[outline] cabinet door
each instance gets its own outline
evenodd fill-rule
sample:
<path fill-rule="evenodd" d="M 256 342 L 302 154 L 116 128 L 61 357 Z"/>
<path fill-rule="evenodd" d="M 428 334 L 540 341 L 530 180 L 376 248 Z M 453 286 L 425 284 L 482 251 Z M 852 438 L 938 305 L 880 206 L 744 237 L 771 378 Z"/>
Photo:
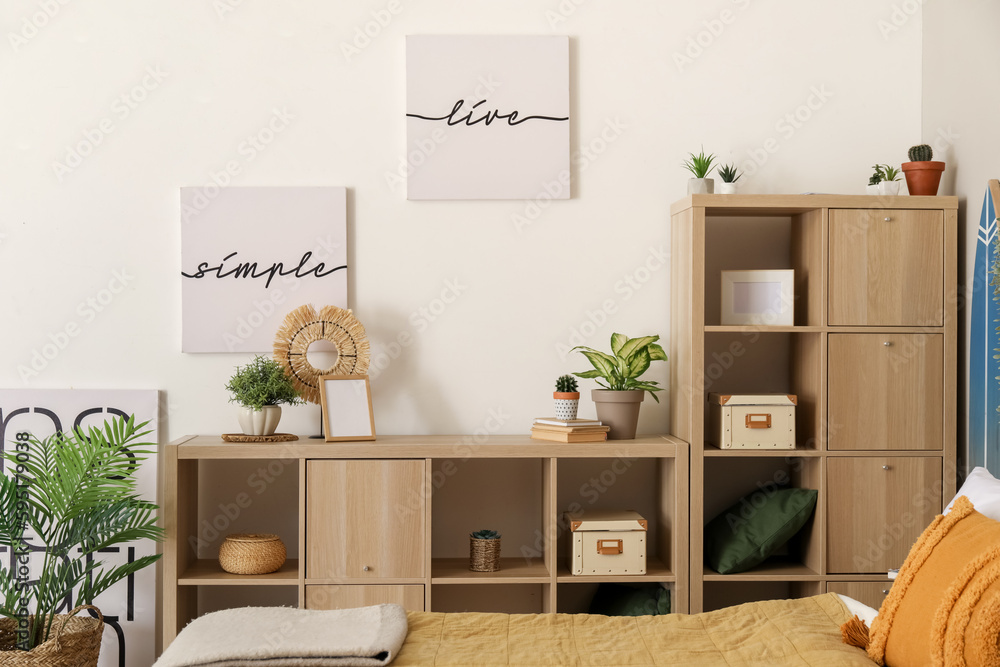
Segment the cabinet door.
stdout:
<path fill-rule="evenodd" d="M 312 460 L 307 463 L 307 578 L 316 579 L 348 578 L 357 579 L 419 578 L 424 576 L 424 462 L 415 460 Z"/>
<path fill-rule="evenodd" d="M 306 585 L 306 608 L 324 610 L 342 609 L 384 604 L 398 604 L 411 611 L 424 611 L 424 587 L 420 585 L 359 585 Z"/>
<path fill-rule="evenodd" d="M 943 334 L 831 334 L 829 338 L 828 405 L 828 446 L 830 450 L 943 450 L 944 387 L 943 382 Z"/>
<path fill-rule="evenodd" d="M 916 539 L 942 509 L 942 460 L 938 457 L 829 457 L 828 462 L 828 532 L 827 536 L 828 570 L 831 574 L 854 573 L 887 573 L 888 569 L 900 567 Z"/>
<path fill-rule="evenodd" d="M 880 609 L 882 603 L 890 590 L 891 582 L 827 582 L 827 592 L 837 593 L 854 599 L 875 609 Z"/>
<path fill-rule="evenodd" d="M 829 252 L 829 324 L 834 325 L 943 326 L 943 292 L 944 225 L 942 211 L 926 210 L 847 209 L 830 211 Z"/>

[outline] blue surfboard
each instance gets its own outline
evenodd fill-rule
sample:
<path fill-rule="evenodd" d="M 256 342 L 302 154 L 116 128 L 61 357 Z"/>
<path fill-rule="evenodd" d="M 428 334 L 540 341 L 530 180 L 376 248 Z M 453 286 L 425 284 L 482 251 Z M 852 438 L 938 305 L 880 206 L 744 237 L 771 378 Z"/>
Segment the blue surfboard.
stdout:
<path fill-rule="evenodd" d="M 994 295 L 993 279 L 997 260 L 996 240 L 998 229 L 995 197 L 1000 197 L 1000 182 L 991 180 L 985 195 L 979 225 L 972 291 L 972 310 L 970 334 L 969 403 L 969 467 L 984 466 L 995 475 L 1000 474 L 1000 412 L 996 411 L 1000 403 L 1000 359 L 1000 334 L 996 331 L 1000 323 L 1000 303 Z"/>

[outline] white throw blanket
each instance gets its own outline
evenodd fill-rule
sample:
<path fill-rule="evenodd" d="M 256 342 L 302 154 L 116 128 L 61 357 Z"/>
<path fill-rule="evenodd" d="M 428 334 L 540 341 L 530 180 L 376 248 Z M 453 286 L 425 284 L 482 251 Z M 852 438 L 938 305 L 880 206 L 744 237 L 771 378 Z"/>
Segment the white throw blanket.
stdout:
<path fill-rule="evenodd" d="M 384 604 L 375 606 L 352 609 L 324 611 L 276 607 L 246 607 L 216 612 L 197 618 L 187 626 L 161 655 L 153 667 L 237 667 L 247 665 L 266 665 L 270 667 L 380 666 L 389 664 L 397 655 L 407 633 L 406 611 L 400 605 Z"/>

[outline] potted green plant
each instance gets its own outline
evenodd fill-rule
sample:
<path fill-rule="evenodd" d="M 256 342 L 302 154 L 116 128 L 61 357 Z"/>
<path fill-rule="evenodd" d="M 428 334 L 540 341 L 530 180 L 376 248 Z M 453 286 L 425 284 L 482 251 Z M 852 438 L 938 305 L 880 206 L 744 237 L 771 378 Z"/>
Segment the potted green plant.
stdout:
<path fill-rule="evenodd" d="M 884 178 L 883 165 L 877 164 L 873 166 L 873 173 L 870 177 L 866 190 L 866 194 L 875 195 L 879 194 L 879 185 Z"/>
<path fill-rule="evenodd" d="M 55 612 L 74 591 L 78 602 L 91 606 L 97 596 L 122 579 L 155 562 L 161 555 L 144 556 L 115 567 L 103 563 L 102 552 L 113 546 L 144 539 L 161 540 L 164 532 L 157 524 L 157 506 L 137 496 L 135 474 L 141 461 L 155 453 L 155 444 L 140 440 L 151 432 L 142 430 L 149 422 L 136 425 L 134 417 L 109 419 L 101 428 L 78 429 L 70 433 L 59 432 L 45 439 L 19 435 L 3 456 L 14 475 L 0 475 L 0 542 L 11 556 L 14 569 L 0 568 L 0 665 L 97 665 L 104 622 L 86 616 L 72 617 L 81 607 L 66 616 Z M 28 533 L 32 544 L 44 546 L 43 558 L 31 558 L 31 562 L 42 566 L 29 573 L 38 580 L 27 582 L 29 572 L 21 568 L 28 562 Z"/>
<path fill-rule="evenodd" d="M 294 405 L 303 403 L 297 391 L 282 365 L 272 359 L 258 354 L 246 366 L 238 367 L 225 388 L 233 395 L 229 401 L 239 403 L 238 420 L 245 435 L 264 436 L 274 434 L 281 416 L 280 404 Z"/>
<path fill-rule="evenodd" d="M 736 183 L 742 175 L 737 169 L 735 164 L 726 164 L 718 167 L 717 171 L 722 182 L 719 187 L 719 194 L 736 194 Z"/>
<path fill-rule="evenodd" d="M 945 169 L 945 163 L 941 161 L 933 161 L 933 150 L 930 145 L 923 144 L 911 147 L 908 151 L 909 162 L 904 162 L 901 166 L 907 184 L 908 194 L 913 195 L 936 196 L 942 174 Z"/>
<path fill-rule="evenodd" d="M 899 180 L 900 171 L 891 165 L 886 164 L 881 166 L 882 170 L 882 178 L 878 185 L 879 194 L 883 196 L 893 196 L 898 195 L 900 185 Z"/>
<path fill-rule="evenodd" d="M 683 166 L 695 177 L 688 180 L 687 195 L 698 194 L 712 194 L 714 191 L 714 180 L 707 177 L 713 168 L 715 158 L 714 154 L 706 155 L 702 146 L 701 152 L 697 155 L 693 153 L 689 153 L 689 159 L 685 160 Z"/>
<path fill-rule="evenodd" d="M 470 570 L 480 572 L 494 572 L 500 570 L 501 535 L 498 531 L 484 529 L 470 533 Z"/>
<path fill-rule="evenodd" d="M 580 396 L 576 378 L 571 375 L 563 375 L 557 378 L 556 385 L 556 389 L 553 394 L 556 418 L 562 420 L 572 420 L 577 418 L 579 400 Z"/>
<path fill-rule="evenodd" d="M 577 346 L 572 350 L 579 350 L 594 366 L 593 370 L 575 373 L 577 377 L 595 379 L 602 389 L 592 389 L 592 397 L 596 405 L 598 419 L 610 428 L 608 439 L 631 439 L 635 437 L 640 405 L 647 390 L 656 402 L 660 402 L 655 392 L 663 390 L 656 381 L 638 379 L 649 367 L 652 361 L 667 360 L 665 352 L 657 342 L 660 337 L 655 335 L 636 338 L 629 338 L 622 334 L 614 333 L 611 338 L 611 355 L 585 346 Z"/>

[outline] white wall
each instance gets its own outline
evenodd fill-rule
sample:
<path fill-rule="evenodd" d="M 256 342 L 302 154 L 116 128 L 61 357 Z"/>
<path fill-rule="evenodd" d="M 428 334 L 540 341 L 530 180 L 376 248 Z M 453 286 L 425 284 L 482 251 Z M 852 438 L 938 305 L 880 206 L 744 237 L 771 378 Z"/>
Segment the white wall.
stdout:
<path fill-rule="evenodd" d="M 413 339 L 372 381 L 378 433 L 467 433 L 484 426 L 492 411 L 503 413 L 502 433 L 525 432 L 532 418 L 548 412 L 555 376 L 586 367 L 581 357 L 559 352 L 577 342 L 605 348 L 611 333 L 669 333 L 668 206 L 683 195 L 687 177 L 679 162 L 699 146 L 750 167 L 743 191 L 862 193 L 872 163 L 894 161 L 921 131 L 920 16 L 907 17 L 890 33 L 893 3 L 856 0 L 834 3 L 728 1 L 698 2 L 559 0 L 420 0 L 245 2 L 238 0 L 178 0 L 153 4 L 130 1 L 6 0 L 0 7 L 5 44 L 0 45 L 0 260 L 3 357 L 0 374 L 2 386 L 159 388 L 166 393 L 168 436 L 231 431 L 236 425 L 223 387 L 233 367 L 250 355 L 181 355 L 178 187 L 204 184 L 231 159 L 241 163 L 234 185 L 345 185 L 349 187 L 351 299 L 379 354 L 403 332 Z M 527 227 L 517 228 L 514 217 L 538 213 L 530 202 L 406 202 L 403 190 L 386 184 L 404 154 L 404 35 L 425 33 L 514 33 L 571 35 L 574 199 L 546 206 Z M 276 108 L 295 117 L 266 148 L 250 156 L 240 144 L 266 126 Z M 53 164 L 90 136 L 101 140 L 75 169 L 57 174 Z M 318 407 L 288 409 L 283 430 L 314 431 Z M 666 408 L 647 402 L 639 429 L 650 432 L 667 428 Z M 461 293 L 432 321 L 422 315 L 455 283 Z M 133 110 L 118 99 L 143 84 Z M 125 290 L 112 294 L 116 273 L 126 274 Z M 650 376 L 665 383 L 669 369 L 663 363 Z M 357 38 L 358 51 L 347 58 L 343 49 Z M 109 300 L 98 313 L 86 299 Z"/>
<path fill-rule="evenodd" d="M 960 268 L 964 285 L 971 290 L 980 212 L 988 180 L 1000 177 L 1000 166 L 997 159 L 1000 146 L 1000 88 L 993 73 L 1000 58 L 1000 3 L 977 0 L 955 0 L 945 3 L 927 3 L 924 9 L 923 48 L 923 102 L 922 141 L 935 144 L 935 158 L 947 161 L 940 194 L 957 195 L 960 199 Z M 968 399 L 966 389 L 968 385 L 969 331 L 971 308 L 964 308 L 961 319 L 963 352 L 959 378 L 961 425 L 964 429 L 959 437 L 961 455 L 966 445 Z"/>

